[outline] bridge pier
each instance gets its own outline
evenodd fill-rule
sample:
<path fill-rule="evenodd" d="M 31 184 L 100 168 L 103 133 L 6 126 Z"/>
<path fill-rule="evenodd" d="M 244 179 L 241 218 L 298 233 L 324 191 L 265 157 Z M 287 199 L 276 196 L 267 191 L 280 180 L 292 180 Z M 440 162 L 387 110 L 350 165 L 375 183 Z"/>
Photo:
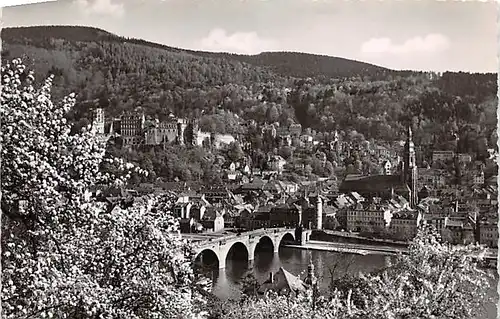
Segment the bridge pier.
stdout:
<path fill-rule="evenodd" d="M 225 269 L 226 267 L 226 258 L 220 258 L 219 263 L 219 269 Z"/>
<path fill-rule="evenodd" d="M 301 236 L 300 241 L 300 245 L 305 245 L 310 239 L 311 231 L 309 230 L 303 230 Z"/>

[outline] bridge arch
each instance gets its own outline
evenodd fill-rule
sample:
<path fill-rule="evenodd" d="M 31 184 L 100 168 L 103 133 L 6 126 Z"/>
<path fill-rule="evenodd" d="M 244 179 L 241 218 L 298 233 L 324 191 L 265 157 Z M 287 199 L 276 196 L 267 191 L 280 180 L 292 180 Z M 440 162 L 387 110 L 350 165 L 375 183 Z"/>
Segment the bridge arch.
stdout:
<path fill-rule="evenodd" d="M 278 228 L 273 228 L 269 229 L 263 229 L 235 235 L 231 235 L 215 239 L 209 239 L 205 241 L 198 242 L 194 245 L 195 253 L 195 262 L 199 254 L 205 251 L 211 251 L 217 258 L 219 264 L 219 268 L 225 268 L 228 254 L 238 246 L 241 249 L 238 249 L 241 259 L 245 253 L 249 262 L 253 262 L 257 250 L 257 246 L 262 247 L 262 244 L 267 245 L 267 248 L 274 253 L 278 253 L 280 245 L 291 241 L 301 245 L 307 242 L 310 231 L 306 231 L 298 229 Z"/>
<path fill-rule="evenodd" d="M 241 241 L 236 241 L 232 243 L 231 243 L 224 252 L 224 256 L 220 256 L 225 258 L 227 264 L 227 259 L 230 255 L 235 257 L 237 258 L 241 258 L 247 261 L 249 259 L 250 253 L 249 248 L 247 244 Z"/>
<path fill-rule="evenodd" d="M 292 232 L 285 232 L 280 236 L 278 241 L 277 242 L 278 248 L 284 244 L 289 242 L 291 243 L 295 242 L 296 239 L 294 233 Z"/>
<path fill-rule="evenodd" d="M 198 251 L 194 254 L 193 261 L 195 265 L 196 266 L 209 267 L 213 266 L 212 259 L 214 259 L 219 269 L 223 264 L 225 268 L 225 259 L 223 262 L 218 251 L 211 248 L 203 248 Z M 207 265 L 204 263 L 208 261 Z"/>
<path fill-rule="evenodd" d="M 262 235 L 258 240 L 253 246 L 251 250 L 251 257 L 249 257 L 253 260 L 257 251 L 257 248 L 271 248 L 271 252 L 272 250 L 273 252 L 277 250 L 277 246 L 275 242 L 272 237 L 267 235 Z"/>

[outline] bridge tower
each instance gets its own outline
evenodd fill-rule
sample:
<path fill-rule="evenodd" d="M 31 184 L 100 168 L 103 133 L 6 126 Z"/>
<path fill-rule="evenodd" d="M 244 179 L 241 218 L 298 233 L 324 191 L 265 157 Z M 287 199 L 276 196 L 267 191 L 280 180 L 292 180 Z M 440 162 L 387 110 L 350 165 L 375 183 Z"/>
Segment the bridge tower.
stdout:
<path fill-rule="evenodd" d="M 317 230 L 321 230 L 322 228 L 322 222 L 323 208 L 323 204 L 322 200 L 321 195 L 318 194 L 316 206 L 316 228 Z"/>

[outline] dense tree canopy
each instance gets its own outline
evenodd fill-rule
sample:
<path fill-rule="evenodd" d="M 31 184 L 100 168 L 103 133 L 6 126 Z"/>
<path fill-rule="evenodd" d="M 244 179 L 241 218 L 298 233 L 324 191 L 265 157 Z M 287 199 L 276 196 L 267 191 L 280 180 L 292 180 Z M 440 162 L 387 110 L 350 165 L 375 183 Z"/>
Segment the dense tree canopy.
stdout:
<path fill-rule="evenodd" d="M 34 76 L 24 68 L 19 59 L 2 67 L 1 117 L 2 169 L 1 173 L 2 197 L 2 318 L 185 318 L 195 311 L 191 288 L 190 250 L 176 232 L 177 222 L 170 214 L 158 208 L 159 198 L 149 198 L 130 207 L 109 206 L 95 201 L 88 192 L 93 185 L 122 185 L 133 171 L 142 173 L 141 169 L 118 159 L 106 157 L 104 144 L 98 141 L 92 131 L 72 135 L 64 116 L 74 104 L 74 95 L 67 96 L 60 104 L 52 103 L 50 93 L 52 78 L 47 79 L 40 88 L 33 84 Z M 117 177 L 102 169 L 103 162 L 110 164 L 123 174 Z"/>

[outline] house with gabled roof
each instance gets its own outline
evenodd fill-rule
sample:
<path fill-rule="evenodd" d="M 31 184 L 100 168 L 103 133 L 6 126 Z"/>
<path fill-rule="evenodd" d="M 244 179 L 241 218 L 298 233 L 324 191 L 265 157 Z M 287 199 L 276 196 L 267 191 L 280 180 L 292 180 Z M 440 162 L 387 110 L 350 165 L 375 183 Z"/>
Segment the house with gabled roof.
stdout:
<path fill-rule="evenodd" d="M 261 286 L 258 292 L 259 295 L 264 296 L 267 292 L 272 291 L 280 295 L 284 295 L 294 297 L 301 293 L 306 292 L 307 286 L 299 277 L 292 274 L 282 267 L 280 267 L 278 271 L 275 273 L 271 271 L 268 278 Z"/>

